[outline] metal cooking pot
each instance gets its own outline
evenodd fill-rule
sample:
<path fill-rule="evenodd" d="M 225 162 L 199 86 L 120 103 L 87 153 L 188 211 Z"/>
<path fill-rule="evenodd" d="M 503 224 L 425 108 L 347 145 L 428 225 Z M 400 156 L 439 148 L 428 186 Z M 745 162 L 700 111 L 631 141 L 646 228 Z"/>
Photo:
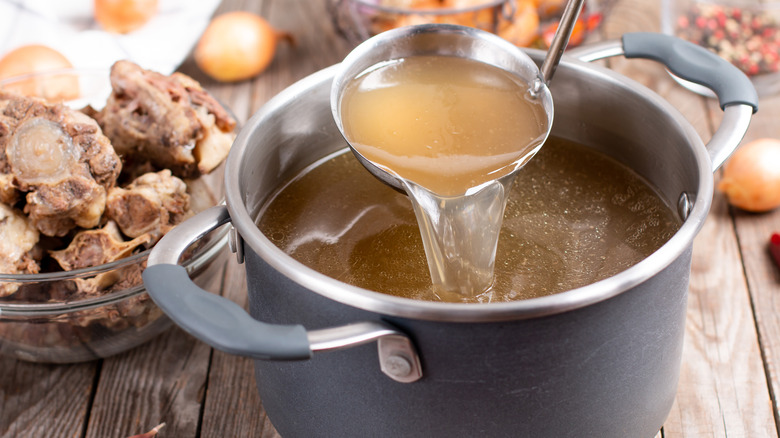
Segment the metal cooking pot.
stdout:
<path fill-rule="evenodd" d="M 738 145 L 758 104 L 754 88 L 744 75 L 724 61 L 696 46 L 658 34 L 627 34 L 622 40 L 580 50 L 579 55 L 589 60 L 614 54 L 662 60 L 674 73 L 714 89 L 725 113 L 722 125 L 706 147 L 680 112 L 645 87 L 607 69 L 564 56 L 551 88 L 556 109 L 553 135 L 580 143 L 614 157 L 651 182 L 685 222 L 663 247 L 631 268 L 597 283 L 551 296 L 507 303 L 465 304 L 414 301 L 358 288 L 321 275 L 290 258 L 261 234 L 255 225 L 258 209 L 278 186 L 318 159 L 346 146 L 331 117 L 329 95 L 335 66 L 298 81 L 266 104 L 243 128 L 230 152 L 226 170 L 227 205 L 203 212 L 170 232 L 153 250 L 143 279 L 153 300 L 183 329 L 220 350 L 255 358 L 257 386 L 270 419 L 284 437 L 653 437 L 662 426 L 675 397 L 680 365 L 692 243 L 709 210 L 713 191 L 713 173 Z M 245 261 L 251 317 L 232 302 L 194 287 L 176 261 L 189 244 L 226 222 L 232 222 L 232 249 Z M 543 51 L 526 51 L 538 64 L 544 57 Z"/>

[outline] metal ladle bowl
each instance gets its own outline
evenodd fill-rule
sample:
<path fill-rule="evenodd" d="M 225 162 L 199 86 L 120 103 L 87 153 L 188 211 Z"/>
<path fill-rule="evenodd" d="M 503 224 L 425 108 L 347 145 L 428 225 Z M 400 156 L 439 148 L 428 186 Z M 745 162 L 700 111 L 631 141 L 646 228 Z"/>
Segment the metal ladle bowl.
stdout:
<path fill-rule="evenodd" d="M 339 130 L 360 162 L 378 179 L 399 191 L 405 192 L 404 185 L 397 176 L 374 164 L 355 149 L 344 130 L 341 114 L 341 101 L 348 84 L 371 67 L 383 62 L 412 56 L 429 55 L 454 56 L 480 61 L 512 73 L 528 84 L 531 95 L 540 100 L 547 118 L 547 127 L 542 144 L 549 134 L 552 126 L 553 114 L 552 98 L 548 86 L 568 42 L 584 0 L 568 0 L 550 48 L 540 68 L 522 50 L 496 35 L 473 28 L 446 24 L 430 24 L 404 27 L 385 32 L 367 40 L 354 49 L 344 60 L 334 78 L 331 90 L 331 110 Z"/>
<path fill-rule="evenodd" d="M 543 138 L 548 136 L 552 125 L 553 115 L 553 106 L 552 97 L 544 77 L 532 59 L 518 47 L 492 33 L 469 27 L 445 24 L 425 24 L 398 28 L 382 33 L 367 40 L 358 46 L 345 58 L 335 76 L 331 88 L 331 108 L 334 120 L 342 135 L 350 143 L 350 139 L 345 135 L 341 112 L 341 103 L 344 92 L 351 81 L 375 65 L 389 61 L 414 56 L 429 55 L 452 56 L 476 60 L 502 69 L 513 74 L 534 89 L 537 99 L 541 100 L 544 111 L 547 117 L 547 128 Z M 401 192 L 405 192 L 403 184 L 397 176 L 379 167 L 363 156 L 350 144 L 350 148 L 361 163 L 378 179 Z"/>

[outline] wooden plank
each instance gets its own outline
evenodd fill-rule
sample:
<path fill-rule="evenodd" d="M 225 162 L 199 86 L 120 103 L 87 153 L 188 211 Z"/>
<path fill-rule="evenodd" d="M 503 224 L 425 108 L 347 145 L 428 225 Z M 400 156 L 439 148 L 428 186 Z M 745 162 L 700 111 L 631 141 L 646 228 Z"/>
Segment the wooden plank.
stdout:
<path fill-rule="evenodd" d="M 775 425 L 780 431 L 778 396 L 780 392 L 780 346 L 777 341 L 780 337 L 780 303 L 777 298 L 780 293 L 780 269 L 772 261 L 767 249 L 768 240 L 772 232 L 780 232 L 780 211 L 758 215 L 735 211 L 739 244 L 753 302 L 764 358 L 764 370 L 768 377 L 772 397 L 770 402 L 775 418 Z"/>
<path fill-rule="evenodd" d="M 165 421 L 165 436 L 186 438 L 196 436 L 210 352 L 210 348 L 177 328 L 173 328 L 151 342 L 133 350 L 105 360 L 91 412 L 86 437 L 103 438 L 115 437 L 121 438 L 145 432 Z"/>
<path fill-rule="evenodd" d="M 763 373 L 760 350 L 753 320 L 752 309 L 743 274 L 740 268 L 741 260 L 733 225 L 724 199 L 716 194 L 712 211 L 694 245 L 689 304 L 681 375 L 676 401 L 663 430 L 663 437 L 697 436 L 777 436 L 769 401 L 766 378 Z M 613 68 L 653 89 L 673 104 L 691 123 L 706 142 L 721 117 L 708 102 L 704 103 L 672 81 L 658 65 L 644 61 L 618 61 L 613 63 Z M 605 32 L 615 37 L 627 31 L 659 31 L 659 3 L 626 0 L 617 5 L 605 26 Z"/>
<path fill-rule="evenodd" d="M 211 352 L 211 348 L 182 331 L 177 326 L 148 343 L 127 352 L 104 360 L 89 420 L 86 437 L 91 438 L 125 437 L 146 432 L 160 423 L 166 423 L 164 436 L 181 438 L 196 437 L 200 424 L 200 418 Z M 227 249 L 221 256 L 213 261 L 209 268 L 200 275 L 207 281 L 201 286 L 214 293 L 219 293 L 223 282 L 227 253 Z"/>
<path fill-rule="evenodd" d="M 167 424 L 160 436 L 195 436 L 199 423 L 200 403 L 210 349 L 179 330 L 174 329 L 146 345 L 127 353 L 108 359 L 101 370 L 102 361 L 71 365 L 50 365 L 32 364 L 7 358 L 0 358 L 0 430 L 0 437 L 56 437 L 73 436 L 123 437 L 145 432 L 164 420 Z M 230 108 L 245 108 L 239 120 L 245 120 L 248 106 L 249 81 L 242 92 L 241 87 L 224 84 L 220 88 L 234 104 Z M 191 60 L 190 71 L 204 77 Z M 90 407 L 91 397 L 96 390 L 94 405 Z M 94 388 L 98 373 L 100 377 L 98 388 Z"/>
<path fill-rule="evenodd" d="M 616 0 L 612 6 L 609 13 L 602 24 L 601 32 L 609 38 L 618 38 L 624 33 L 628 32 L 651 31 L 658 31 L 660 28 L 660 2 L 649 2 L 645 0 Z"/>
<path fill-rule="evenodd" d="M 197 371 L 184 383 L 190 395 L 179 401 L 181 406 L 170 410 L 169 415 L 152 416 L 144 423 L 166 421 L 166 425 L 160 436 L 196 436 L 211 437 L 234 436 L 264 436 L 258 432 L 273 430 L 264 414 L 254 381 L 252 364 L 248 359 L 231 356 L 212 349 L 202 343 L 174 330 L 171 341 L 176 343 L 175 347 L 189 353 L 193 358 L 174 367 L 163 367 L 167 369 L 192 372 L 189 368 L 196 367 Z M 253 81 L 249 80 L 235 83 L 220 83 L 208 77 L 199 70 L 190 55 L 179 69 L 199 81 L 211 93 L 231 110 L 240 123 L 245 123 L 254 110 L 251 91 Z M 245 299 L 245 283 L 243 269 L 237 266 L 231 253 L 229 258 L 232 262 L 226 276 L 225 284 L 216 289 L 226 291 L 229 298 L 239 300 L 239 295 Z M 245 10 L 263 15 L 264 1 L 222 1 L 215 15 L 235 10 Z M 159 380 L 160 370 L 140 372 L 140 377 L 156 375 L 155 380 Z M 184 417 L 178 424 L 169 424 L 171 417 L 175 418 Z M 141 363 L 156 353 L 150 352 L 137 362 Z M 162 391 L 172 394 L 179 389 L 170 388 Z M 141 398 L 149 398 L 151 393 L 147 389 Z M 144 424 L 135 433 L 151 428 Z M 123 407 L 113 407 L 112 411 L 122 411 Z M 116 364 L 120 369 L 127 359 Z M 208 367 L 208 376 L 206 381 L 206 367 Z M 103 436 L 101 431 L 94 436 Z M 156 401 L 156 405 L 162 405 L 161 401 Z"/>
<path fill-rule="evenodd" d="M 264 2 L 261 6 L 253 5 L 251 10 L 266 17 L 275 28 L 291 33 L 296 41 L 294 45 L 280 44 L 275 60 L 266 71 L 252 81 L 250 102 L 247 113 L 248 118 L 269 99 L 287 86 L 309 74 L 340 61 L 350 48 L 348 44 L 335 34 L 329 20 L 325 20 L 324 2 L 288 1 Z M 265 438 L 280 438 L 265 414 L 256 387 L 252 361 L 215 351 L 212 359 L 201 432 L 203 437 L 242 436 L 257 436 Z M 228 266 L 223 295 L 246 307 L 246 285 L 243 267 L 232 261 Z M 218 87 L 209 86 L 214 93 L 221 98 Z M 247 86 L 239 83 L 243 93 Z M 231 98 L 225 102 L 235 102 Z"/>
<path fill-rule="evenodd" d="M 739 253 L 731 219 L 724 198 L 716 196 L 711 214 L 702 231 L 695 241 L 686 335 L 680 382 L 676 403 L 664 429 L 667 437 L 682 436 L 777 436 L 771 408 L 749 298 L 740 267 Z"/>
<path fill-rule="evenodd" d="M 278 436 L 266 416 L 255 384 L 253 363 L 250 359 L 231 355 L 218 351 L 214 351 L 209 375 L 208 388 L 206 395 L 202 426 L 202 437 L 246 436 L 274 438 Z M 228 265 L 223 295 L 246 308 L 247 303 L 245 274 L 243 266 L 232 260 Z"/>
<path fill-rule="evenodd" d="M 68 365 L 54 365 L 29 363 L 6 357 L 0 357 L 0 434 L 1 438 L 80 437 L 84 428 L 90 399 L 99 362 L 92 362 Z"/>
<path fill-rule="evenodd" d="M 744 266 L 751 295 L 765 361 L 765 370 L 768 376 L 772 399 L 772 406 L 777 426 L 780 430 L 780 408 L 777 398 L 780 393 L 780 370 L 777 366 L 780 362 L 780 304 L 777 298 L 780 293 L 780 268 L 774 264 L 768 250 L 768 243 L 772 232 L 780 232 L 780 209 L 762 214 L 752 214 L 734 209 L 733 213 L 735 217 L 740 249 L 742 253 Z M 776 116 L 780 110 L 780 96 L 765 96 L 760 99 L 759 111 L 754 117 L 743 144 L 756 139 L 765 137 L 780 138 L 777 126 Z"/>
<path fill-rule="evenodd" d="M 251 80 L 227 83 L 219 82 L 209 77 L 198 68 L 191 53 L 177 70 L 190 76 L 196 80 L 222 103 L 229 108 L 242 125 L 251 114 Z M 261 10 L 265 2 L 261 0 L 226 0 L 221 2 L 214 14 L 216 16 L 233 11 L 249 11 L 262 15 Z"/>
<path fill-rule="evenodd" d="M 275 59 L 267 71 L 263 73 L 255 80 L 252 95 L 252 109 L 253 113 L 269 99 L 294 82 L 312 73 L 341 61 L 353 47 L 336 33 L 325 7 L 325 1 L 293 0 L 277 0 L 268 2 L 267 17 L 270 23 L 277 29 L 288 32 L 294 37 L 295 41 L 293 45 L 283 43 L 279 44 Z"/>

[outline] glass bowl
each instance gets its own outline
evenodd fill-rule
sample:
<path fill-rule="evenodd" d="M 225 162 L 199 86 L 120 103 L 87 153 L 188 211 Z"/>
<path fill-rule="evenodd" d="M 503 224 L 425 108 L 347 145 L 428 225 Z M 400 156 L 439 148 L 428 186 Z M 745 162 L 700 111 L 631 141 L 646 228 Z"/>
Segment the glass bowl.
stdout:
<path fill-rule="evenodd" d="M 0 354 L 27 361 L 53 363 L 72 363 L 104 358 L 130 349 L 146 342 L 172 326 L 171 322 L 152 301 L 144 289 L 141 276 L 151 249 L 146 249 L 121 259 L 94 267 L 67 271 L 46 268 L 57 264 L 43 260 L 39 274 L 0 274 L 0 289 L 16 291 L 10 295 L 0 298 Z M 53 101 L 60 101 L 78 110 L 88 104 L 96 109 L 102 108 L 110 92 L 109 72 L 101 70 L 62 70 L 0 80 L 0 89 L 44 96 Z M 219 294 L 221 279 L 219 273 L 227 258 L 227 227 L 222 227 L 186 253 L 182 263 L 195 283 L 205 289 Z M 221 202 L 224 197 L 224 163 L 210 173 L 186 182 L 190 194 L 192 211 L 197 212 Z"/>
<path fill-rule="evenodd" d="M 27 361 L 53 363 L 73 363 L 109 357 L 147 342 L 170 327 L 172 323 L 157 307 L 145 291 L 141 277 L 150 249 L 127 258 L 93 268 L 70 271 L 35 274 L 0 274 L 0 284 L 18 286 L 17 295 L 21 295 L 23 299 L 0 298 L 0 354 Z M 194 282 L 205 289 L 218 294 L 221 279 L 218 273 L 226 260 L 227 230 L 221 230 L 183 263 Z M 122 278 L 121 287 L 109 288 L 102 295 L 86 298 L 69 299 L 70 294 L 78 295 L 79 284 L 107 277 Z"/>
<path fill-rule="evenodd" d="M 750 77 L 759 95 L 770 95 L 780 91 L 780 1 L 740 0 L 713 1 L 705 0 L 668 0 L 663 3 L 661 18 L 661 26 L 662 32 L 693 42 L 716 53 L 733 64 Z M 710 90 L 675 77 L 678 82 L 690 89 L 704 95 L 713 96 Z"/>
<path fill-rule="evenodd" d="M 329 10 L 336 29 L 349 41 L 356 44 L 383 31 L 407 25 L 430 23 L 444 23 L 471 26 L 495 33 L 521 47 L 532 47 L 546 49 L 550 44 L 566 2 L 564 0 L 329 0 Z M 597 29 L 602 20 L 604 9 L 598 1 L 586 1 L 570 38 L 569 46 L 575 46 L 583 42 L 587 35 Z"/>
<path fill-rule="evenodd" d="M 98 109 L 102 108 L 111 91 L 109 71 L 105 69 L 73 69 L 60 69 L 22 75 L 0 79 L 0 90 L 12 92 L 23 95 L 39 97 L 51 102 L 61 102 L 75 109 L 80 109 L 88 105 Z"/>

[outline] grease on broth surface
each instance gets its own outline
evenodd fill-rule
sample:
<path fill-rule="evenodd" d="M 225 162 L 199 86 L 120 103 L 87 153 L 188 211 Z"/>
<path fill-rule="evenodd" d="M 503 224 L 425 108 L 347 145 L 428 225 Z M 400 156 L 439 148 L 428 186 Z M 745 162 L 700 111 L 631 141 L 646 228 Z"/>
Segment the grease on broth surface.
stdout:
<path fill-rule="evenodd" d="M 487 291 L 474 297 L 441 293 L 432 287 L 419 230 L 409 199 L 379 182 L 363 168 L 351 154 L 343 153 L 310 168 L 288 184 L 267 202 L 258 220 L 259 229 L 281 249 L 303 264 L 333 278 L 363 288 L 413 299 L 462 302 L 498 302 L 524 299 L 552 294 L 587 285 L 619 273 L 644 259 L 671 238 L 681 224 L 676 215 L 646 182 L 625 166 L 600 153 L 566 140 L 551 138 L 518 175 L 509 197 L 497 250 L 494 284 Z"/>

